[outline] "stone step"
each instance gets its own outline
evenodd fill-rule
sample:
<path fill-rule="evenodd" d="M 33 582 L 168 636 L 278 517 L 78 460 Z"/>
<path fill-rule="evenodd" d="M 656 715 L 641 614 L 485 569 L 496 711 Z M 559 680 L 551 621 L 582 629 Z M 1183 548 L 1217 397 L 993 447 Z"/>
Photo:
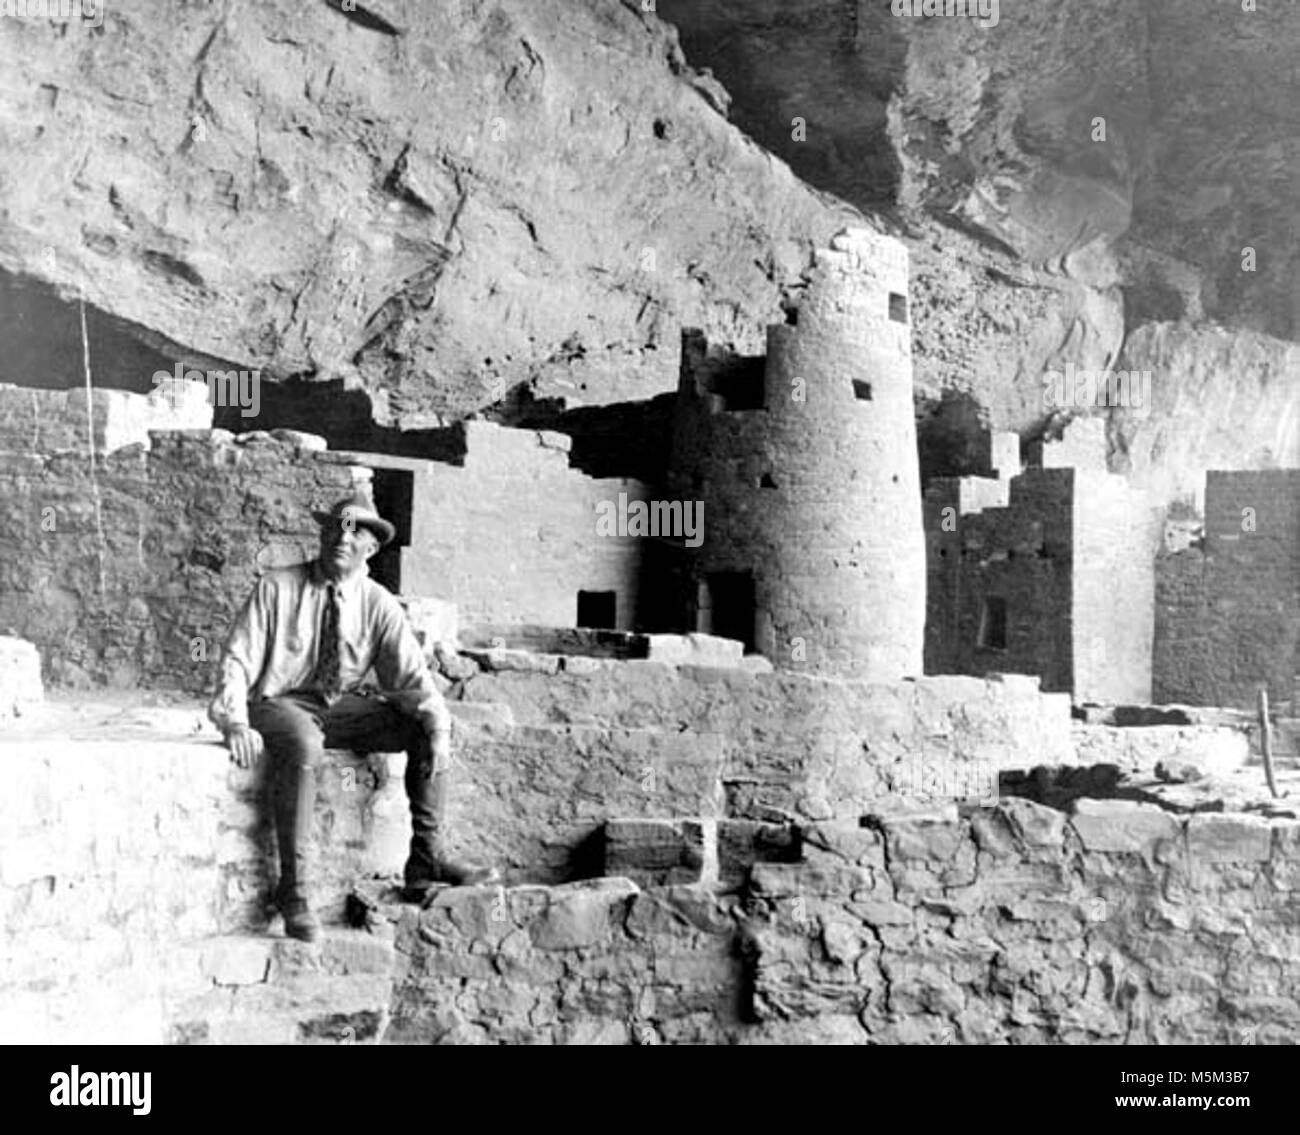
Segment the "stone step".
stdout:
<path fill-rule="evenodd" d="M 208 1044 L 377 1043 L 386 1027 L 397 958 L 390 938 L 353 930 L 327 928 L 318 942 L 309 944 L 286 938 L 223 936 L 192 943 L 187 947 L 205 990 L 178 998 L 169 1013 L 169 1041 L 178 1044 Z"/>
<path fill-rule="evenodd" d="M 378 1043 L 387 1027 L 393 980 L 387 975 L 361 975 L 343 976 L 318 975 L 287 980 L 284 984 L 219 988 L 181 1003 L 170 1014 L 168 1041 L 173 1044 L 355 1044 Z"/>

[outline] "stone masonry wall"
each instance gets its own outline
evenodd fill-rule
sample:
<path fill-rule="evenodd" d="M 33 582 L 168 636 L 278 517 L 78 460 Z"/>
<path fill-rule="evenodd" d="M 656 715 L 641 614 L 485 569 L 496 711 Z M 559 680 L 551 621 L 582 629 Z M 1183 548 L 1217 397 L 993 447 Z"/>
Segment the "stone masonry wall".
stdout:
<path fill-rule="evenodd" d="M 427 911 L 389 910 L 399 956 L 388 1041 L 403 1043 L 1093 1043 L 1168 1044 L 1287 1043 L 1300 1023 L 1300 975 L 1293 962 L 1300 940 L 1292 910 L 1297 897 L 1300 823 L 1226 814 L 1179 816 L 1129 801 L 1079 799 L 1069 814 L 1013 798 L 959 819 L 955 811 L 905 816 L 866 815 L 862 825 L 810 825 L 800 830 L 798 863 L 752 862 L 740 894 L 712 894 L 687 886 L 644 888 L 618 878 L 557 888 L 446 890 Z"/>
<path fill-rule="evenodd" d="M 1207 475 L 1205 536 L 1206 658 L 1212 664 L 1199 691 L 1206 704 L 1252 706 L 1259 685 L 1266 685 L 1274 704 L 1291 699 L 1300 667 L 1300 474 L 1300 469 L 1251 472 L 1211 472 Z"/>
<path fill-rule="evenodd" d="M 789 674 L 554 657 L 549 673 L 535 668 L 484 673 L 468 678 L 461 690 L 465 700 L 507 709 L 514 728 L 491 727 L 475 750 L 484 781 L 457 791 L 471 842 L 491 847 L 520 869 L 532 863 L 532 878 L 550 882 L 558 876 L 535 873 L 548 860 L 538 839 L 545 833 L 551 857 L 593 835 L 599 820 L 613 814 L 758 819 L 779 815 L 815 820 L 853 817 L 877 799 L 895 797 L 928 770 L 954 768 L 976 797 L 990 778 L 1032 753 L 1034 764 L 1061 764 L 1071 758 L 1069 697 L 1039 693 L 1037 679 L 943 677 L 880 685 Z M 536 835 L 503 825 L 499 818 L 517 805 L 527 795 Z M 565 766 L 564 748 L 585 756 L 580 776 Z M 547 800 L 567 784 L 571 798 Z"/>
<path fill-rule="evenodd" d="M 92 481 L 85 453 L 69 450 L 45 454 L 0 451 L 0 630 L 26 638 L 40 648 L 47 680 L 54 685 L 179 688 L 198 693 L 209 689 L 230 617 L 248 594 L 259 571 L 314 556 L 319 532 L 310 512 L 368 485 L 369 472 L 331 454 L 306 451 L 292 439 L 197 430 L 154 433 L 152 450 L 133 444 L 104 456 Z"/>
<path fill-rule="evenodd" d="M 1159 704 L 1178 703 L 1195 704 L 1205 696 L 1199 689 L 1204 675 L 1208 673 L 1206 629 L 1205 558 L 1203 546 L 1158 551 L 1156 558 L 1156 617 L 1153 647 L 1153 700 Z"/>
<path fill-rule="evenodd" d="M 149 445 L 149 430 L 206 429 L 212 425 L 213 413 L 206 386 L 196 382 L 171 382 L 159 386 L 148 396 L 119 390 L 93 388 L 89 400 L 84 389 L 56 390 L 0 384 L 0 450 L 43 453 L 71 448 L 87 454 L 92 441 L 96 452 L 103 454 L 134 444 Z"/>
<path fill-rule="evenodd" d="M 317 902 L 330 928 L 319 948 L 284 941 L 263 908 L 274 867 L 259 774 L 234 769 L 196 707 L 123 711 L 56 734 L 36 722 L 0 735 L 11 790 L 0 797 L 0 1037 L 8 1041 L 216 1042 L 341 1040 L 593 1042 L 1205 1042 L 1286 1040 L 1297 1025 L 1296 925 L 1300 823 L 1239 812 L 1181 815 L 1130 800 L 1065 797 L 1057 810 L 1022 798 L 965 807 L 912 801 L 897 781 L 870 790 L 855 775 L 816 773 L 820 741 L 806 753 L 786 753 L 807 719 L 755 746 L 807 678 L 760 674 L 749 694 L 717 672 L 671 672 L 648 663 L 607 663 L 584 676 L 508 670 L 468 680 L 497 701 L 456 702 L 456 847 L 519 856 L 504 887 L 444 889 L 427 911 L 393 906 L 383 884 L 400 870 L 408 831 L 400 756 L 330 753 L 319 780 Z M 893 691 L 825 680 L 797 692 L 812 713 L 870 720 L 885 752 L 946 735 L 958 764 L 1011 744 L 1018 755 L 1052 753 L 1052 734 L 1033 735 L 1031 691 L 966 678 L 902 684 Z M 829 787 L 825 819 L 771 806 L 814 778 Z M 1093 729 L 1087 759 L 1119 765 L 1137 729 Z M 655 831 L 685 840 L 682 865 L 665 874 Z M 695 714 L 737 735 L 734 746 L 678 726 Z M 1069 718 L 1064 699 L 1037 696 L 1043 716 Z"/>
<path fill-rule="evenodd" d="M 467 449 L 462 466 L 368 454 L 355 454 L 357 460 L 376 468 L 404 470 L 414 478 L 410 546 L 402 550 L 402 593 L 437 596 L 456 603 L 464 622 L 532 623 L 576 627 L 578 590 L 616 592 L 616 627 L 624 630 L 636 627 L 644 540 L 634 537 L 597 534 L 597 504 L 606 501 L 616 508 L 621 494 L 630 502 L 649 498 L 647 487 L 631 479 L 593 479 L 569 465 L 570 437 L 549 431 L 517 430 L 475 421 L 465 423 Z"/>
<path fill-rule="evenodd" d="M 1248 472 L 1211 472 L 1206 476 L 1204 541 L 1200 544 L 1161 554 L 1157 559 L 1159 614 L 1156 632 L 1156 693 L 1161 699 L 1195 705 L 1218 705 L 1253 708 L 1260 684 L 1267 686 L 1274 705 L 1293 699 L 1300 653 L 1300 469 Z"/>
<path fill-rule="evenodd" d="M 924 496 L 928 551 L 926 671 L 931 674 L 981 674 L 996 671 L 1039 675 L 1045 690 L 1071 692 L 1074 686 L 1072 612 L 1076 563 L 1074 511 L 1075 471 L 1071 469 L 1029 470 L 1011 480 L 1007 507 L 987 506 L 999 496 L 1000 482 L 984 479 L 942 479 L 933 483 Z M 999 648 L 991 627 L 984 624 L 989 599 L 1005 603 L 1005 641 Z M 966 482 L 975 480 L 983 492 L 973 492 Z"/>

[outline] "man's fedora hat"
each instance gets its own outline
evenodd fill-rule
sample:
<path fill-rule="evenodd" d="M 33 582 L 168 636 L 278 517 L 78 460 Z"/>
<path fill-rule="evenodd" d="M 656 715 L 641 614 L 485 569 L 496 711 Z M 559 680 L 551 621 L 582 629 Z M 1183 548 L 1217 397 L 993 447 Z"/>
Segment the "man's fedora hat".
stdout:
<path fill-rule="evenodd" d="M 338 501 L 328 512 L 315 511 L 313 515 L 317 522 L 323 525 L 336 523 L 340 521 L 371 530 L 379 539 L 381 547 L 391 542 L 396 534 L 395 526 L 380 516 L 364 497 L 359 496 Z"/>

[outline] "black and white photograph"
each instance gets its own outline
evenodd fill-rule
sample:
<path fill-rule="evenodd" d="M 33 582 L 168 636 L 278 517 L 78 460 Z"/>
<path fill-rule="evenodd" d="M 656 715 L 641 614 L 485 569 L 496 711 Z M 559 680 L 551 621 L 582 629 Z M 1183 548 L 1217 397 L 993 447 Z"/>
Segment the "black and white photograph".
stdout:
<path fill-rule="evenodd" d="M 890 1046 L 901 1077 L 944 1047 L 1041 1049 L 1042 1069 L 1078 1066 L 1080 1105 L 1155 1120 L 1228 1110 L 1263 1119 L 1267 1049 L 1300 1039 L 1300 11 L 1294 0 L 0 0 L 0 1044 L 64 1054 L 7 1077 L 47 1111 L 163 1118 L 195 1046 Z M 330 1078 L 352 1065 L 319 1053 L 292 1066 Z"/>

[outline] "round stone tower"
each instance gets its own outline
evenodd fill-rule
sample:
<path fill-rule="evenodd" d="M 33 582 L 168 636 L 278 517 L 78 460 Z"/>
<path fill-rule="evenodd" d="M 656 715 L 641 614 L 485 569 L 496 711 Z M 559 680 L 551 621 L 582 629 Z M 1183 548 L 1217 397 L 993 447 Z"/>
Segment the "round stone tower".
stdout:
<path fill-rule="evenodd" d="M 857 228 L 834 238 L 831 250 L 818 252 L 797 310 L 791 310 L 786 324 L 769 327 L 767 358 L 750 360 L 710 347 L 699 332 L 684 332 L 682 370 L 669 479 L 672 496 L 703 503 L 702 525 L 696 546 L 675 549 L 681 620 L 695 630 L 743 638 L 777 667 L 886 681 L 923 673 L 926 566 L 913 396 L 906 249 L 895 239 Z"/>

